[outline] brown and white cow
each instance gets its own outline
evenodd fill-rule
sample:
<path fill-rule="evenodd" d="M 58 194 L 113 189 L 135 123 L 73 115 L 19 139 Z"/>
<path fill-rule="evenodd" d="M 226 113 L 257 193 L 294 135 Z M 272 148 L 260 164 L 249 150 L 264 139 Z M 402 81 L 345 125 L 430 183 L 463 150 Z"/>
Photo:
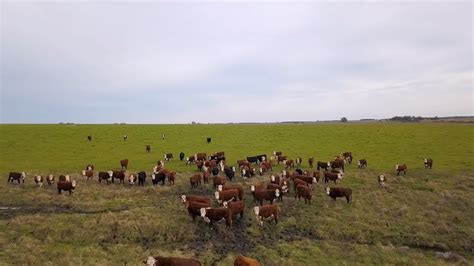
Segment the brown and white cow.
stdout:
<path fill-rule="evenodd" d="M 40 187 L 42 187 L 43 183 L 43 177 L 40 175 L 36 175 L 34 178 L 34 180 L 37 186 L 38 185 Z"/>
<path fill-rule="evenodd" d="M 367 168 L 367 160 L 365 159 L 361 159 L 359 160 L 358 161 L 358 167 L 361 168 Z"/>
<path fill-rule="evenodd" d="M 344 171 L 344 161 L 341 159 L 337 159 L 335 160 L 330 162 L 330 165 L 332 169 L 342 169 L 340 170 Z"/>
<path fill-rule="evenodd" d="M 194 156 L 196 161 L 202 161 L 206 160 L 207 156 L 206 157 L 206 153 L 196 153 Z"/>
<path fill-rule="evenodd" d="M 256 200 L 256 201 L 260 202 L 260 205 L 263 205 L 263 201 L 265 200 L 270 202 L 271 205 L 275 200 L 276 199 L 280 197 L 280 190 L 278 189 L 262 189 L 260 190 L 255 190 L 254 196 Z"/>
<path fill-rule="evenodd" d="M 171 161 L 169 160 L 173 159 L 173 154 L 171 153 L 167 153 L 165 154 L 164 155 L 164 160 L 167 161 Z"/>
<path fill-rule="evenodd" d="M 282 153 L 281 151 L 273 151 L 273 155 L 275 156 L 279 156 L 283 154 Z"/>
<path fill-rule="evenodd" d="M 403 174 L 406 175 L 407 169 L 407 168 L 406 164 L 398 164 L 395 167 L 396 172 L 397 170 L 397 177 L 401 172 L 405 173 Z"/>
<path fill-rule="evenodd" d="M 386 181 L 387 180 L 384 174 L 380 174 L 378 177 L 378 182 L 381 187 L 385 187 Z"/>
<path fill-rule="evenodd" d="M 254 202 L 256 202 L 257 201 L 255 195 L 255 191 L 260 190 L 261 190 L 265 187 L 264 186 L 263 184 L 259 184 L 255 185 L 251 185 L 250 187 L 251 193 L 252 194 L 254 198 Z"/>
<path fill-rule="evenodd" d="M 218 185 L 218 191 L 224 191 L 232 189 L 234 189 L 238 190 L 239 194 L 238 193 L 238 198 L 239 200 L 243 200 L 243 198 L 244 188 L 240 185 L 236 184 L 234 185 Z"/>
<path fill-rule="evenodd" d="M 124 168 L 127 169 L 128 167 L 128 161 L 129 163 L 128 159 L 124 159 L 120 161 L 121 167 L 123 170 Z"/>
<path fill-rule="evenodd" d="M 336 181 L 342 179 L 342 174 L 340 173 L 324 172 L 324 182 L 327 183 L 330 181 L 333 181 L 336 185 Z"/>
<path fill-rule="evenodd" d="M 232 223 L 232 211 L 228 208 L 212 208 L 208 207 L 206 208 L 202 208 L 200 209 L 201 215 L 206 222 L 212 225 L 213 222 L 217 222 L 223 220 L 227 221 L 226 222 L 226 227 L 230 227 Z"/>
<path fill-rule="evenodd" d="M 154 257 L 150 256 L 145 260 L 143 262 L 144 264 L 152 266 L 200 266 L 202 265 L 198 260 L 185 258 L 175 257 L 164 257 L 160 256 Z"/>
<path fill-rule="evenodd" d="M 247 166 L 243 166 L 241 169 L 241 174 L 242 178 L 246 179 L 247 178 L 253 177 L 255 174 L 256 170 L 255 168 L 251 168 Z"/>
<path fill-rule="evenodd" d="M 54 181 L 54 177 L 51 173 L 50 175 L 48 175 L 46 179 L 48 184 L 49 185 L 50 185 L 54 184 L 55 180 Z"/>
<path fill-rule="evenodd" d="M 301 179 L 297 178 L 296 178 L 293 180 L 294 184 L 294 190 L 296 193 L 297 187 L 297 186 L 301 185 L 309 187 L 310 186 L 309 183 L 308 183 Z"/>
<path fill-rule="evenodd" d="M 132 172 L 129 176 L 128 181 L 130 186 L 134 185 L 137 182 L 138 178 L 137 174 L 133 173 Z"/>
<path fill-rule="evenodd" d="M 190 177 L 190 184 L 192 189 L 197 188 L 200 184 L 201 186 L 201 182 L 202 178 L 201 174 L 195 174 Z"/>
<path fill-rule="evenodd" d="M 219 176 L 214 176 L 213 179 L 213 185 L 214 189 L 217 189 L 218 185 L 224 185 L 225 183 L 225 177 Z"/>
<path fill-rule="evenodd" d="M 230 190 L 219 191 L 215 191 L 215 195 L 216 201 L 220 204 L 221 204 L 225 201 L 237 201 L 237 200 L 239 197 L 239 191 L 236 189 L 228 189 Z"/>
<path fill-rule="evenodd" d="M 125 172 L 123 171 L 110 171 L 108 172 L 112 182 L 113 184 L 115 181 L 115 179 L 118 179 L 120 184 L 121 183 L 124 184 L 125 182 Z"/>
<path fill-rule="evenodd" d="M 432 169 L 433 161 L 431 158 L 425 158 L 424 160 L 424 164 L 425 168 L 427 168 Z"/>
<path fill-rule="evenodd" d="M 94 170 L 94 166 L 90 164 L 88 164 L 85 169 L 86 171 L 89 170 Z"/>
<path fill-rule="evenodd" d="M 193 201 L 186 201 L 185 204 L 189 215 L 192 217 L 193 221 L 195 221 L 195 217 L 197 216 L 201 216 L 200 208 L 207 208 L 212 206 L 208 203 L 205 203 Z"/>
<path fill-rule="evenodd" d="M 22 173 L 16 172 L 11 172 L 9 173 L 8 182 L 14 183 L 13 182 L 15 179 L 18 183 L 19 184 L 21 180 L 24 184 L 27 173 L 25 172 L 20 172 Z"/>
<path fill-rule="evenodd" d="M 92 179 L 93 179 L 93 172 L 94 174 L 93 170 L 83 170 L 82 173 L 83 176 L 86 181 L 86 182 Z"/>
<path fill-rule="evenodd" d="M 302 185 L 298 185 L 296 191 L 297 189 L 297 192 L 295 196 L 295 200 L 298 197 L 299 202 L 302 196 L 303 197 L 305 201 L 305 205 L 308 201 L 308 203 L 311 203 L 312 195 L 312 189 L 306 186 Z"/>
<path fill-rule="evenodd" d="M 240 218 L 243 218 L 243 216 L 245 208 L 245 202 L 243 201 L 234 201 L 236 202 L 230 201 L 225 201 L 223 202 L 223 206 L 224 208 L 228 208 L 231 210 L 233 218 L 239 214 L 240 214 Z"/>
<path fill-rule="evenodd" d="M 276 225 L 277 223 L 278 225 L 278 219 L 279 209 L 277 205 L 264 205 L 262 206 L 255 206 L 253 209 L 255 215 L 258 222 L 260 226 L 263 226 L 263 221 L 265 220 L 269 220 L 274 219 Z"/>
<path fill-rule="evenodd" d="M 341 154 L 346 161 L 350 164 L 352 163 L 353 157 L 351 152 L 344 152 Z"/>
<path fill-rule="evenodd" d="M 324 169 L 326 172 L 330 166 L 330 162 L 326 162 L 318 161 L 317 164 L 317 170 L 320 171 L 320 169 Z"/>
<path fill-rule="evenodd" d="M 348 204 L 351 200 L 352 202 L 352 190 L 349 188 L 331 187 L 326 187 L 326 191 L 327 195 L 331 197 L 334 201 L 338 197 L 345 197 Z"/>
<path fill-rule="evenodd" d="M 68 191 L 71 196 L 72 193 L 74 189 L 75 191 L 76 185 L 76 181 L 74 180 L 71 181 L 73 182 L 65 181 L 58 181 L 57 184 L 58 194 L 61 194 L 61 190 Z"/>
<path fill-rule="evenodd" d="M 70 176 L 68 175 L 60 175 L 58 178 L 59 181 L 65 181 L 70 182 Z"/>
<path fill-rule="evenodd" d="M 180 200 L 181 198 L 182 203 L 184 204 L 189 201 L 204 203 L 211 205 L 211 201 L 210 198 L 204 196 L 186 195 L 181 195 Z"/>
<path fill-rule="evenodd" d="M 271 175 L 270 177 L 270 181 L 271 183 L 279 185 L 281 181 L 281 179 L 279 175 Z"/>
<path fill-rule="evenodd" d="M 194 156 L 189 156 L 191 157 L 186 157 L 186 165 L 188 165 L 195 162 L 196 161 Z"/>
<path fill-rule="evenodd" d="M 311 184 L 315 184 L 317 183 L 317 179 L 316 177 L 306 176 L 298 176 L 294 178 L 296 179 L 294 180 L 299 179 L 305 181 L 307 183 L 313 185 Z"/>
<path fill-rule="evenodd" d="M 284 159 L 283 164 L 286 169 L 291 168 L 295 168 L 295 164 L 293 160 L 291 159 L 287 160 L 285 160 Z"/>
<path fill-rule="evenodd" d="M 256 260 L 246 257 L 240 254 L 239 254 L 234 261 L 234 266 L 260 266 L 260 263 Z"/>
<path fill-rule="evenodd" d="M 287 156 L 277 155 L 277 163 L 280 164 L 280 162 L 283 162 L 287 160 Z"/>

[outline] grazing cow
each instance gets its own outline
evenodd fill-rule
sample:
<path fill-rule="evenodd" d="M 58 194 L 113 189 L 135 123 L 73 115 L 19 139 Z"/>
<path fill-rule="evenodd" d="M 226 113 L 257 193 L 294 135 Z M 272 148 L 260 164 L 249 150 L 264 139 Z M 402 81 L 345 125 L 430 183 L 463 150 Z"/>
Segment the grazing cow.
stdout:
<path fill-rule="evenodd" d="M 183 160 L 185 156 L 184 152 L 180 152 L 179 157 L 181 162 L 182 160 L 183 162 Z"/>
<path fill-rule="evenodd" d="M 223 207 L 225 208 L 229 208 L 231 211 L 233 218 L 239 214 L 240 214 L 240 218 L 243 218 L 243 214 L 245 209 L 245 205 L 244 201 L 234 201 L 236 202 L 228 201 L 224 201 L 223 203 Z"/>
<path fill-rule="evenodd" d="M 326 193 L 334 200 L 336 200 L 337 197 L 345 197 L 348 204 L 351 200 L 352 202 L 352 189 L 348 188 L 344 188 L 332 187 L 333 188 L 326 187 Z"/>
<path fill-rule="evenodd" d="M 129 183 L 130 186 L 134 185 L 137 182 L 138 178 L 137 174 L 133 173 L 131 174 L 130 174 L 128 179 Z"/>
<path fill-rule="evenodd" d="M 123 170 L 124 168 L 127 169 L 128 167 L 128 161 L 129 163 L 128 159 L 125 159 L 120 161 L 121 167 Z"/>
<path fill-rule="evenodd" d="M 257 156 L 249 156 L 251 157 L 246 157 L 246 160 L 250 163 L 252 163 L 257 164 L 259 160 Z"/>
<path fill-rule="evenodd" d="M 216 191 L 215 190 L 215 195 L 216 201 L 220 204 L 221 204 L 225 201 L 237 201 L 237 200 L 239 196 L 239 191 L 236 189 L 228 189 L 230 190 Z"/>
<path fill-rule="evenodd" d="M 308 183 L 301 179 L 297 178 L 296 178 L 293 180 L 294 184 L 294 190 L 296 193 L 297 187 L 297 186 L 301 185 L 309 187 L 309 183 Z"/>
<path fill-rule="evenodd" d="M 311 169 L 313 168 L 314 159 L 315 158 L 311 157 L 308 159 L 308 163 Z"/>
<path fill-rule="evenodd" d="M 200 209 L 201 215 L 205 221 L 211 225 L 212 225 L 213 222 L 217 222 L 223 220 L 227 221 L 226 222 L 226 227 L 230 227 L 232 223 L 232 211 L 228 208 L 212 208 L 208 207 L 206 208 L 202 208 Z"/>
<path fill-rule="evenodd" d="M 378 176 L 378 182 L 380 186 L 385 187 L 386 181 L 386 179 L 385 175 L 381 174 Z"/>
<path fill-rule="evenodd" d="M 111 179 L 112 183 L 114 183 L 114 180 L 117 179 L 119 180 L 119 183 L 125 183 L 125 175 L 124 171 L 110 171 L 108 172 Z"/>
<path fill-rule="evenodd" d="M 297 192 L 295 196 L 295 200 L 298 196 L 298 201 L 300 201 L 301 197 L 303 197 L 305 201 L 305 205 L 308 201 L 309 205 L 311 203 L 312 193 L 312 189 L 309 188 L 309 187 L 302 185 L 298 185 L 296 191 L 297 189 Z"/>
<path fill-rule="evenodd" d="M 267 185 L 267 189 L 275 190 L 277 189 L 281 191 L 281 192 L 278 198 L 282 203 L 283 199 L 283 195 L 284 193 L 288 193 L 288 184 L 286 180 L 284 181 L 283 181 L 281 185 L 276 184 L 272 183 L 268 183 Z"/>
<path fill-rule="evenodd" d="M 343 152 L 342 155 L 345 160 L 350 164 L 352 163 L 353 157 L 351 152 Z"/>
<path fill-rule="evenodd" d="M 82 173 L 83 176 L 86 181 L 86 182 L 92 179 L 93 179 L 93 170 L 83 170 Z"/>
<path fill-rule="evenodd" d="M 361 159 L 359 160 L 358 161 L 358 167 L 361 168 L 367 168 L 367 160 L 365 159 Z"/>
<path fill-rule="evenodd" d="M 24 172 L 20 172 L 22 173 L 16 172 L 10 172 L 9 175 L 8 182 L 14 183 L 12 182 L 16 179 L 19 185 L 20 181 L 21 180 L 23 184 L 25 182 L 26 174 L 28 173 Z"/>
<path fill-rule="evenodd" d="M 67 191 L 69 191 L 70 196 L 71 195 L 76 186 L 76 182 L 74 179 L 72 182 L 66 181 L 58 181 L 57 184 L 58 194 L 62 194 L 61 193 L 62 190 Z"/>
<path fill-rule="evenodd" d="M 169 161 L 173 158 L 173 154 L 171 153 L 168 153 L 164 154 L 164 157 L 165 161 Z"/>
<path fill-rule="evenodd" d="M 92 141 L 92 136 L 88 135 L 90 136 L 87 137 L 88 141 Z"/>
<path fill-rule="evenodd" d="M 58 179 L 60 180 L 58 181 L 65 181 L 70 182 L 70 176 L 68 175 L 60 175 Z"/>
<path fill-rule="evenodd" d="M 318 161 L 317 164 L 317 170 L 320 171 L 320 169 L 325 169 L 323 170 L 328 171 L 328 169 L 330 166 L 330 162 L 326 162 Z"/>
<path fill-rule="evenodd" d="M 232 189 L 234 189 L 238 190 L 238 198 L 239 200 L 243 200 L 243 196 L 244 188 L 240 185 L 236 184 L 234 185 L 218 185 L 218 191 L 224 191 Z"/>
<path fill-rule="evenodd" d="M 215 190 L 218 186 L 219 185 L 224 185 L 225 183 L 225 177 L 219 176 L 214 176 L 213 181 L 213 186 Z"/>
<path fill-rule="evenodd" d="M 403 174 L 406 175 L 407 169 L 407 168 L 406 164 L 398 164 L 395 167 L 396 172 L 397 170 L 397 177 L 401 172 L 405 173 Z"/>
<path fill-rule="evenodd" d="M 232 181 L 235 176 L 235 167 L 232 166 L 231 168 L 226 166 L 224 168 L 224 172 L 227 178 L 231 181 Z"/>
<path fill-rule="evenodd" d="M 107 184 L 110 184 L 111 182 L 111 178 L 108 172 L 99 172 L 99 182 L 100 184 L 102 180 L 105 180 Z"/>
<path fill-rule="evenodd" d="M 34 178 L 34 180 L 37 186 L 38 185 L 40 187 L 42 187 L 43 183 L 43 177 L 40 175 L 36 175 Z"/>
<path fill-rule="evenodd" d="M 210 144 L 212 140 L 212 138 L 211 137 L 207 137 L 207 143 Z"/>
<path fill-rule="evenodd" d="M 433 161 L 431 158 L 425 158 L 424 160 L 424 164 L 425 168 L 427 168 L 432 169 Z"/>
<path fill-rule="evenodd" d="M 330 165 L 332 169 L 342 169 L 340 170 L 344 171 L 344 161 L 341 159 L 337 159 L 335 160 L 330 162 Z"/>
<path fill-rule="evenodd" d="M 210 198 L 202 196 L 186 195 L 181 195 L 181 197 L 180 197 L 183 204 L 184 204 L 187 202 L 195 202 L 204 203 L 210 205 L 211 205 L 211 201 Z"/>
<path fill-rule="evenodd" d="M 269 220 L 274 219 L 276 225 L 277 223 L 278 225 L 278 217 L 279 209 L 277 205 L 266 205 L 262 206 L 256 206 L 253 208 L 258 224 L 263 227 L 263 220 Z"/>
<path fill-rule="evenodd" d="M 151 146 L 150 145 L 146 145 L 146 152 L 148 152 L 148 154 L 151 150 Z"/>
<path fill-rule="evenodd" d="M 54 177 L 51 173 L 50 175 L 48 175 L 46 179 L 48 183 L 48 185 L 50 185 L 54 184 L 55 180 L 54 181 Z"/>
<path fill-rule="evenodd" d="M 195 174 L 190 177 L 190 184 L 192 189 L 197 188 L 200 184 L 201 186 L 201 182 L 202 178 L 201 174 Z"/>
<path fill-rule="evenodd" d="M 327 183 L 330 181 L 333 181 L 336 185 L 336 181 L 339 179 L 342 179 L 342 174 L 340 173 L 324 172 L 324 182 Z"/>
<path fill-rule="evenodd" d="M 315 179 L 316 177 L 316 183 L 320 183 L 319 182 L 321 175 L 319 171 L 313 171 L 313 175 L 312 175 Z"/>
<path fill-rule="evenodd" d="M 200 266 L 202 265 L 198 260 L 185 258 L 175 257 L 164 257 L 160 256 L 154 257 L 150 256 L 145 260 L 143 262 L 144 264 L 152 266 L 152 265 L 157 266 Z"/>
<path fill-rule="evenodd" d="M 191 157 L 186 157 L 186 165 L 188 165 L 195 162 L 196 161 L 194 156 L 189 156 Z"/>
<path fill-rule="evenodd" d="M 146 172 L 144 171 L 142 171 L 138 173 L 138 178 L 139 186 L 144 186 L 146 181 Z"/>
<path fill-rule="evenodd" d="M 277 163 L 280 164 L 280 162 L 283 162 L 287 160 L 287 156 L 278 155 L 277 158 Z"/>
<path fill-rule="evenodd" d="M 193 221 L 195 221 L 195 217 L 201 215 L 200 210 L 202 208 L 207 208 L 212 206 L 208 203 L 205 203 L 193 201 L 186 201 L 185 204 L 189 215 L 192 217 Z"/>
<path fill-rule="evenodd" d="M 128 136 L 126 135 L 125 136 L 124 134 L 123 139 L 125 142 L 128 138 Z"/>
<path fill-rule="evenodd" d="M 256 260 L 246 257 L 240 254 L 234 261 L 234 266 L 260 266 L 260 263 Z"/>
<path fill-rule="evenodd" d="M 316 177 L 312 176 L 299 176 L 295 177 L 295 180 L 298 179 L 302 180 L 307 183 L 313 185 L 311 184 L 316 184 L 318 181 Z"/>
<path fill-rule="evenodd" d="M 295 160 L 295 164 L 298 166 L 300 166 L 302 162 L 302 158 L 300 157 L 296 157 Z"/>
<path fill-rule="evenodd" d="M 199 161 L 203 161 L 207 158 L 206 153 L 197 153 L 194 155 L 195 159 L 195 160 Z"/>
<path fill-rule="evenodd" d="M 260 190 L 255 190 L 255 194 L 254 195 L 257 201 L 260 202 L 260 205 L 263 205 L 263 201 L 266 200 L 270 202 L 270 204 L 272 204 L 274 200 L 280 197 L 280 190 L 278 189 L 262 189 Z"/>
<path fill-rule="evenodd" d="M 275 156 L 281 156 L 282 154 L 282 152 L 280 151 L 274 151 L 273 154 Z"/>

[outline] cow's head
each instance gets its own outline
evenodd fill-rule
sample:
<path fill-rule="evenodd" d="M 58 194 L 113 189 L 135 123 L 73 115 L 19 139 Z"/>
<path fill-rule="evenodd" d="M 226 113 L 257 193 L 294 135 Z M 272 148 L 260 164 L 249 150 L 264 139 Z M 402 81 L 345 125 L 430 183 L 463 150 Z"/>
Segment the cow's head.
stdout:
<path fill-rule="evenodd" d="M 271 181 L 271 182 L 275 182 L 275 176 L 273 175 L 270 177 Z"/>
<path fill-rule="evenodd" d="M 132 174 L 129 176 L 129 181 L 130 185 L 133 185 L 134 184 L 135 176 L 136 175 Z"/>
<path fill-rule="evenodd" d="M 251 185 L 251 192 L 254 192 L 255 190 L 255 186 L 253 185 Z"/>
<path fill-rule="evenodd" d="M 242 176 L 245 177 L 246 173 L 246 169 L 242 169 Z"/>
<path fill-rule="evenodd" d="M 186 195 L 181 195 L 181 199 L 182 203 L 186 203 Z"/>
<path fill-rule="evenodd" d="M 28 174 L 26 172 L 22 172 L 21 174 L 21 178 L 24 179 L 26 178 L 26 174 Z"/>
<path fill-rule="evenodd" d="M 152 266 L 155 265 L 156 261 L 157 261 L 154 257 L 150 256 L 144 261 L 143 262 L 144 264 Z"/>
<path fill-rule="evenodd" d="M 328 194 L 329 196 L 330 192 L 330 188 L 328 187 L 326 187 L 325 190 L 326 190 L 326 194 Z"/>
<path fill-rule="evenodd" d="M 426 157 L 424 160 L 424 163 L 427 163 L 428 161 Z"/>
<path fill-rule="evenodd" d="M 218 202 L 220 203 L 221 201 L 220 199 L 219 201 L 220 195 L 219 191 L 216 191 L 215 193 L 215 197 Z"/>
<path fill-rule="evenodd" d="M 66 180 L 66 181 L 70 181 L 70 176 L 68 175 L 65 176 Z"/>
<path fill-rule="evenodd" d="M 276 151 L 273 151 L 273 155 L 276 155 Z"/>
<path fill-rule="evenodd" d="M 54 177 L 51 173 L 49 176 L 48 174 L 48 179 L 49 181 L 53 181 L 54 179 Z"/>
<path fill-rule="evenodd" d="M 263 223 L 262 218 L 263 217 L 259 216 L 260 208 L 259 206 L 255 206 L 253 209 L 255 215 L 258 223 L 259 223 L 260 226 L 263 226 Z"/>
<path fill-rule="evenodd" d="M 264 162 L 266 161 L 266 156 L 262 156 L 261 158 L 263 163 Z"/>
<path fill-rule="evenodd" d="M 76 180 L 72 180 L 72 184 L 71 184 L 74 189 L 76 186 Z"/>
<path fill-rule="evenodd" d="M 395 166 L 395 170 L 398 170 L 399 166 L 398 164 L 396 165 Z"/>
<path fill-rule="evenodd" d="M 316 177 L 313 177 L 312 181 L 314 182 L 312 183 L 317 183 L 317 181 Z"/>
<path fill-rule="evenodd" d="M 358 161 L 358 166 L 362 165 L 361 164 L 361 160 Z"/>
<path fill-rule="evenodd" d="M 382 173 L 380 176 L 379 174 L 379 180 L 380 182 L 384 182 L 385 181 L 385 177 Z"/>
<path fill-rule="evenodd" d="M 342 179 L 343 176 L 342 173 L 338 173 L 337 176 L 338 179 Z"/>
<path fill-rule="evenodd" d="M 153 181 L 154 179 L 155 181 L 155 176 L 156 176 L 154 172 L 151 177 Z"/>
<path fill-rule="evenodd" d="M 82 175 L 85 176 L 86 174 L 86 170 L 82 170 Z"/>
<path fill-rule="evenodd" d="M 232 166 L 232 170 L 235 174 L 236 169 L 235 166 Z"/>
<path fill-rule="evenodd" d="M 275 195 L 277 198 L 280 197 L 280 190 L 279 189 L 275 189 Z"/>
<path fill-rule="evenodd" d="M 113 171 L 108 171 L 108 174 L 111 179 L 113 175 Z"/>
<path fill-rule="evenodd" d="M 218 186 L 218 191 L 222 191 L 223 187 L 221 184 L 219 185 Z"/>
<path fill-rule="evenodd" d="M 288 193 L 288 186 L 286 181 L 283 181 L 282 188 L 282 193 Z"/>
<path fill-rule="evenodd" d="M 330 167 L 330 162 L 327 162 L 327 167 Z"/>
<path fill-rule="evenodd" d="M 207 217 L 206 216 L 206 212 L 207 214 L 206 210 L 211 208 L 209 208 L 209 207 L 207 208 L 201 208 L 200 211 L 201 217 L 203 217 L 204 221 L 207 221 L 205 222 L 210 223 L 210 219 Z"/>
<path fill-rule="evenodd" d="M 263 168 L 261 167 L 259 167 L 259 174 L 262 175 L 263 175 Z"/>
<path fill-rule="evenodd" d="M 282 161 L 285 166 L 287 164 L 287 160 L 286 159 Z"/>
<path fill-rule="evenodd" d="M 282 170 L 282 175 L 285 176 L 287 175 L 287 171 L 286 170 Z"/>

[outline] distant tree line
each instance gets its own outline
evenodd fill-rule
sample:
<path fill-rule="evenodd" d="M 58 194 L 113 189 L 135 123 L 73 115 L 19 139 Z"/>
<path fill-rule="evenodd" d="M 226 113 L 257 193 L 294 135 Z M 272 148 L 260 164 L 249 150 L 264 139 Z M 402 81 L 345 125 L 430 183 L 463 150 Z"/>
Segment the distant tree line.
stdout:
<path fill-rule="evenodd" d="M 388 120 L 393 121 L 410 122 L 418 122 L 422 120 L 437 120 L 439 119 L 437 116 L 429 118 L 425 118 L 420 116 L 395 116 L 391 118 Z"/>

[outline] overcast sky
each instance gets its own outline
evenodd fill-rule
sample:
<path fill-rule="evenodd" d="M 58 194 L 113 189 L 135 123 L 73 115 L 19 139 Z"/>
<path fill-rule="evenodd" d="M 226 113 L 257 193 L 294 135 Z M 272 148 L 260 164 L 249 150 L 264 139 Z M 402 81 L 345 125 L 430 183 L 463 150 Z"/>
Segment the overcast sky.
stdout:
<path fill-rule="evenodd" d="M 338 119 L 345 116 L 351 119 L 391 117 L 397 115 L 436 116 L 473 115 L 473 5 L 471 1 L 448 3 L 413 2 L 291 3 L 181 3 L 147 2 L 140 3 L 84 2 L 40 2 L 34 3 L 1 1 L 1 123 L 51 123 L 64 122 L 87 123 L 188 123 L 192 121 L 205 122 L 252 122 Z"/>

